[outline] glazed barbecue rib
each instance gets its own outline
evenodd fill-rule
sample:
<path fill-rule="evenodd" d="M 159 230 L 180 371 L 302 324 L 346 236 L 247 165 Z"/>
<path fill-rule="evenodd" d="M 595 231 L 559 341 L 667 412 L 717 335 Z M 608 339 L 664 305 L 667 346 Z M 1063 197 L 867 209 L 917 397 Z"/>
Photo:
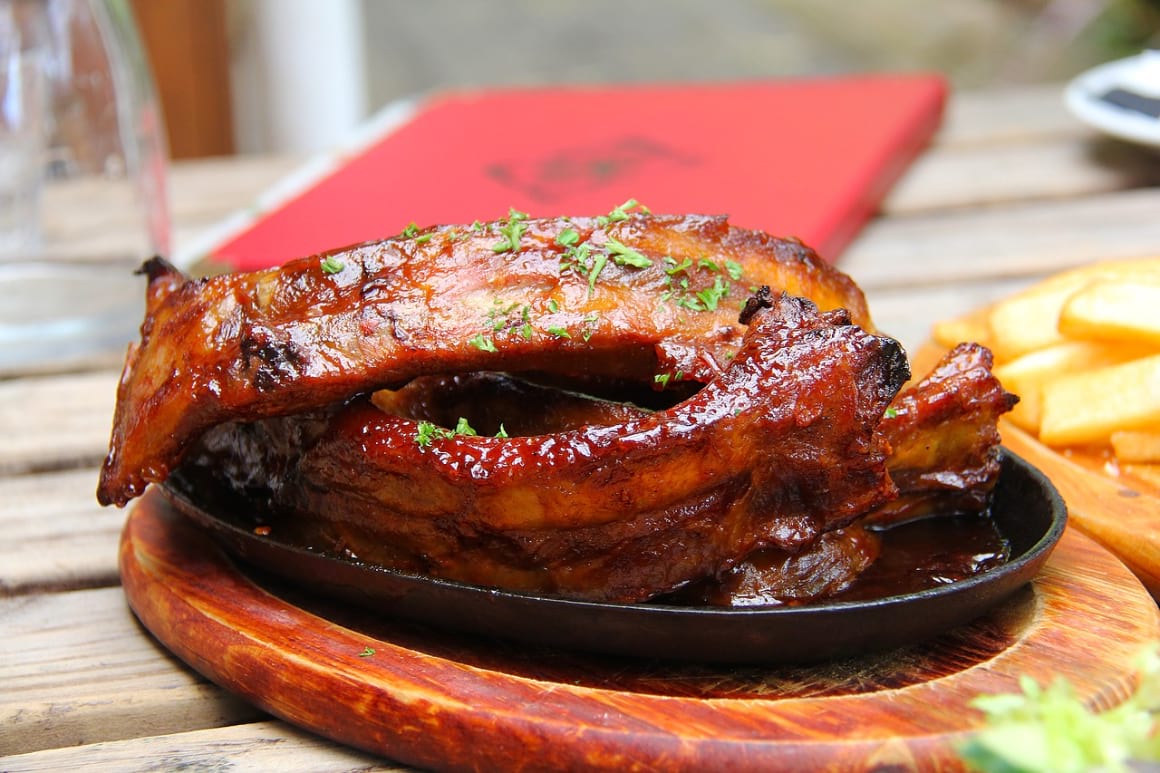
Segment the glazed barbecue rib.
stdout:
<path fill-rule="evenodd" d="M 810 301 L 762 292 L 746 308 L 750 324 L 736 356 L 694 396 L 672 407 L 615 424 L 587 426 L 554 434 L 503 438 L 458 435 L 421 441 L 416 421 L 384 413 L 363 397 L 319 414 L 226 425 L 209 431 L 185 464 L 229 479 L 239 489 L 270 503 L 272 529 L 293 529 L 304 520 L 319 528 L 330 549 L 344 549 L 363 561 L 471 583 L 603 601 L 639 601 L 732 566 L 755 548 L 770 545 L 792 549 L 808 546 L 826 532 L 841 528 L 895 494 L 885 468 L 888 447 L 876 431 L 884 411 L 910 373 L 899 343 L 863 331 L 842 311 L 820 313 Z"/>
<path fill-rule="evenodd" d="M 883 526 L 921 518 L 934 513 L 946 515 L 980 513 L 986 509 L 999 474 L 1000 437 L 997 420 L 1018 402 L 1018 397 L 1006 391 L 992 373 L 993 356 L 987 348 L 975 343 L 962 343 L 947 353 L 927 376 L 898 395 L 879 429 L 892 448 L 889 468 L 891 476 L 899 488 L 900 496 L 867 516 L 866 523 Z"/>
<path fill-rule="evenodd" d="M 743 330 L 736 320 L 738 307 L 754 285 L 811 298 L 823 309 L 847 308 L 855 324 L 873 330 L 863 295 L 851 279 L 823 262 L 803 244 L 729 226 L 724 217 L 631 215 L 614 211 L 610 217 L 532 220 L 513 212 L 507 222 L 410 230 L 392 239 L 293 261 L 280 269 L 190 280 L 159 259 L 148 263 L 147 312 L 140 343 L 131 347 L 119 388 L 109 453 L 102 469 L 97 498 L 103 504 L 125 504 L 152 482 L 163 481 L 194 439 L 218 423 L 298 413 L 377 387 L 398 386 L 417 375 L 492 370 L 541 370 L 570 376 L 605 377 L 651 383 L 656 378 L 705 382 L 717 375 L 739 347 Z"/>
<path fill-rule="evenodd" d="M 976 343 L 962 343 L 944 355 L 929 374 L 897 395 L 877 430 L 892 448 L 886 466 L 899 491 L 898 497 L 868 515 L 865 523 L 886 526 L 931 515 L 979 514 L 985 511 L 999 472 L 1000 436 L 997 427 L 998 418 L 1012 408 L 1019 398 L 1006 391 L 991 372 L 992 356 L 988 349 Z M 467 418 L 472 427 L 489 435 L 503 429 L 513 434 L 538 434 L 616 422 L 647 415 L 648 410 L 633 404 L 594 397 L 527 382 L 506 374 L 478 373 L 459 376 L 418 378 L 399 390 L 377 392 L 371 399 L 383 411 L 452 428 L 459 417 Z"/>

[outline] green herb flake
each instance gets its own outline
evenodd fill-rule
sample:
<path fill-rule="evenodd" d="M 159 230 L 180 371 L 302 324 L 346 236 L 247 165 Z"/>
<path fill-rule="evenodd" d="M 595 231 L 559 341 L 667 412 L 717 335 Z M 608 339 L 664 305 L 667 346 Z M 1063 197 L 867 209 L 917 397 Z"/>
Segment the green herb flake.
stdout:
<path fill-rule="evenodd" d="M 366 658 L 374 656 L 377 652 L 375 648 L 367 646 L 357 656 L 361 658 Z"/>
<path fill-rule="evenodd" d="M 685 271 L 693 265 L 692 260 L 687 258 L 678 264 L 673 258 L 666 258 L 666 262 L 671 263 L 671 267 L 666 269 L 666 273 L 670 276 L 672 276 L 683 271 Z"/>
<path fill-rule="evenodd" d="M 719 277 L 716 277 L 712 286 L 696 293 L 697 298 L 701 301 L 705 309 L 712 311 L 716 310 L 721 299 L 728 295 L 729 289 L 728 285 Z"/>
<path fill-rule="evenodd" d="M 414 237 L 419 233 L 419 229 L 416 223 L 412 220 L 404 229 L 401 234 L 404 237 L 409 239 Z"/>
<path fill-rule="evenodd" d="M 433 232 L 429 232 L 415 237 L 414 242 L 417 244 L 422 244 L 430 241 L 434 234 Z"/>
<path fill-rule="evenodd" d="M 520 246 L 520 241 L 526 230 L 525 222 L 529 215 L 509 207 L 509 218 L 505 225 L 499 226 L 499 231 L 505 238 L 491 247 L 494 253 L 517 252 Z"/>
<path fill-rule="evenodd" d="M 558 326 L 549 326 L 546 331 L 556 337 L 571 339 L 571 334 L 566 328 Z"/>
<path fill-rule="evenodd" d="M 492 339 L 482 334 L 478 334 L 467 341 L 468 343 L 483 351 L 490 352 L 496 352 L 497 349 Z"/>
<path fill-rule="evenodd" d="M 568 247 L 576 245 L 578 243 L 580 236 L 576 229 L 568 228 L 560 232 L 556 238 L 556 243 L 562 246 Z"/>
<path fill-rule="evenodd" d="M 697 261 L 697 265 L 699 269 L 705 269 L 714 273 L 720 273 L 722 268 L 713 260 L 706 258 L 702 258 Z"/>
<path fill-rule="evenodd" d="M 505 428 L 503 423 L 501 423 L 494 437 L 497 438 L 505 439 L 510 437 L 508 433 Z"/>
<path fill-rule="evenodd" d="M 423 448 L 429 447 L 434 440 L 450 438 L 454 435 L 450 430 L 440 427 L 429 421 L 418 421 L 415 438 L 416 444 Z"/>
<path fill-rule="evenodd" d="M 671 374 L 667 373 L 663 373 L 654 375 L 654 383 L 660 384 L 662 388 L 667 386 L 671 378 Z"/>
<path fill-rule="evenodd" d="M 743 275 L 743 267 L 737 261 L 727 260 L 724 263 L 726 272 L 733 281 L 739 281 Z"/>
<path fill-rule="evenodd" d="M 555 299 L 549 299 L 547 305 L 549 312 L 553 313 L 557 313 L 559 310 L 559 305 Z"/>
<path fill-rule="evenodd" d="M 884 413 L 884 417 L 890 419 L 896 418 L 898 415 L 898 411 L 893 407 L 888 407 Z"/>
<path fill-rule="evenodd" d="M 587 276 L 588 280 L 589 293 L 590 297 L 594 291 L 595 284 L 600 274 L 607 263 L 608 255 L 604 253 L 597 253 L 594 258 L 590 269 Z"/>
<path fill-rule="evenodd" d="M 335 274 L 340 272 L 344 269 L 345 265 L 343 261 L 331 255 L 332 256 L 326 256 L 320 263 L 320 267 L 324 274 Z"/>
<path fill-rule="evenodd" d="M 467 419 L 463 417 L 459 417 L 455 428 L 454 433 L 458 435 L 473 436 L 477 436 L 478 433 L 472 428 Z"/>
<path fill-rule="evenodd" d="M 629 213 L 635 209 L 644 214 L 651 214 L 650 210 L 645 206 L 641 204 L 634 198 L 630 198 L 622 204 L 612 209 L 608 215 L 597 217 L 597 223 L 603 226 L 615 222 L 620 222 L 629 219 Z"/>
<path fill-rule="evenodd" d="M 619 265 L 626 265 L 639 268 L 645 268 L 652 265 L 652 261 L 636 250 L 614 239 L 609 238 L 607 242 L 606 247 L 613 260 Z"/>

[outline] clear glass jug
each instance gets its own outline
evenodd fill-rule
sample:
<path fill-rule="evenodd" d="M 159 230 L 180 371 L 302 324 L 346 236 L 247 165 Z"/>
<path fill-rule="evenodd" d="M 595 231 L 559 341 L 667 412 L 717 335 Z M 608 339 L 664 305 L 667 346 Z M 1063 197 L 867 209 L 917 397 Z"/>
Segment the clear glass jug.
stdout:
<path fill-rule="evenodd" d="M 144 280 L 133 272 L 148 256 L 168 253 L 170 245 L 163 124 L 151 78 L 127 0 L 0 0 L 0 56 L 4 70 L 0 91 L 0 375 L 55 370 L 116 362 L 135 333 L 143 314 Z"/>

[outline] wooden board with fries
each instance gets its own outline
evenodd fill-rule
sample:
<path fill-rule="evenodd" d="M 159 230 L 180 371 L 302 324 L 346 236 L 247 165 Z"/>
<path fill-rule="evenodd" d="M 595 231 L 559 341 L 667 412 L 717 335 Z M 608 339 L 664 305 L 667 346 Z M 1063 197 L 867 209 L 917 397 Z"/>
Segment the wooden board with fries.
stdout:
<path fill-rule="evenodd" d="M 1108 547 L 1130 566 L 1155 597 L 1160 598 L 1160 258 L 1097 262 L 1059 273 L 976 312 L 935 324 L 932 336 L 938 347 L 949 347 L 964 339 L 986 344 L 995 354 L 995 373 L 1008 390 L 1019 395 L 1022 401 L 1003 421 L 1004 444 L 1050 475 L 1068 503 L 1072 524 Z"/>

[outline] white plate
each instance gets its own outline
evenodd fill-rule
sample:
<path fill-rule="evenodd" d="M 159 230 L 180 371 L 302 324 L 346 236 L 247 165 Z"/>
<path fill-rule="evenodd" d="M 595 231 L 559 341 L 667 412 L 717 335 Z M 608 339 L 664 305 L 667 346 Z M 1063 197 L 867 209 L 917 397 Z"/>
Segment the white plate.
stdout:
<path fill-rule="evenodd" d="M 1145 100 L 1160 100 L 1160 50 L 1147 50 L 1138 55 L 1104 64 L 1087 71 L 1070 82 L 1065 90 L 1064 96 L 1066 105 L 1077 117 L 1099 130 L 1122 139 L 1160 148 L 1160 116 L 1152 116 L 1145 112 L 1120 105 L 1108 99 L 1109 93 L 1115 91 L 1133 98 Z"/>

